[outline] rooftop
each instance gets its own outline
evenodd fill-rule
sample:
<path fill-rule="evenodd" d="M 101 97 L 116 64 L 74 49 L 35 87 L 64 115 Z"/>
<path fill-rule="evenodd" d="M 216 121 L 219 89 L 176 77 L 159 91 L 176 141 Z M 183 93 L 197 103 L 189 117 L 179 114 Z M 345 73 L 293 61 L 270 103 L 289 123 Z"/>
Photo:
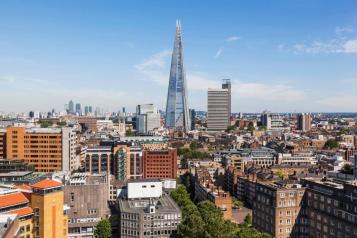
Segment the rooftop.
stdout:
<path fill-rule="evenodd" d="M 40 189 L 48 189 L 56 187 L 58 187 L 62 186 L 62 183 L 52 180 L 48 179 L 47 179 L 40 181 L 32 185 L 33 188 Z"/>
<path fill-rule="evenodd" d="M 164 193 L 163 193 L 162 197 L 161 197 L 157 199 L 148 198 L 142 199 L 136 199 L 130 200 L 120 199 L 119 202 L 120 211 L 122 212 L 135 213 L 145 213 L 146 209 L 150 203 L 155 204 L 156 212 L 159 213 L 163 213 L 176 212 L 181 211 L 173 200 L 168 194 Z"/>
<path fill-rule="evenodd" d="M 15 209 L 17 210 L 12 210 L 8 212 L 4 213 L 7 214 L 15 214 L 20 217 L 26 216 L 32 214 L 33 214 L 33 209 L 30 207 L 23 207 L 25 208 Z"/>
<path fill-rule="evenodd" d="M 25 196 L 23 193 L 19 192 L 14 192 L 16 193 L 12 193 L 3 195 L 0 196 L 0 208 L 10 207 L 16 205 L 26 203 L 30 202 L 29 201 Z"/>

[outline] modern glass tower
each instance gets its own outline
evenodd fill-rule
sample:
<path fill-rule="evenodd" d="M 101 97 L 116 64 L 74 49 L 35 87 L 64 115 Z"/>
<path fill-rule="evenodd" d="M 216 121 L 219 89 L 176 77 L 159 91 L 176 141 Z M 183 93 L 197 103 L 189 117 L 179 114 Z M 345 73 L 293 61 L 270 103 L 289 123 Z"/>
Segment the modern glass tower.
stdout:
<path fill-rule="evenodd" d="M 189 113 L 187 97 L 187 90 L 185 72 L 183 62 L 183 53 L 181 24 L 178 20 L 176 23 L 176 31 L 173 51 L 172 55 L 170 75 L 167 98 L 166 111 L 166 117 L 165 124 L 166 128 L 170 128 L 186 132 L 189 130 L 190 126 L 189 117 Z"/>

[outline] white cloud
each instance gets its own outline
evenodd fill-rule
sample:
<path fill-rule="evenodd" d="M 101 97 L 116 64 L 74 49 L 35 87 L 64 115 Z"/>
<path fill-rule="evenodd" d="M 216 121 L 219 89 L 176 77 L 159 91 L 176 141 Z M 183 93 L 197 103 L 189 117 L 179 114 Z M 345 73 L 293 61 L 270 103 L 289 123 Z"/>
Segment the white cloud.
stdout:
<path fill-rule="evenodd" d="M 335 30 L 336 34 L 351 33 L 355 31 L 355 29 L 349 26 L 344 26 L 346 27 L 336 27 L 336 28 Z"/>
<path fill-rule="evenodd" d="M 294 53 L 298 53 L 319 54 L 339 54 L 337 53 L 352 54 L 357 53 L 357 39 L 332 39 L 334 40 L 326 41 L 315 41 L 308 43 L 299 43 L 292 45 L 292 49 Z"/>
<path fill-rule="evenodd" d="M 223 52 L 223 48 L 219 48 L 216 53 L 215 55 L 215 59 L 216 58 L 220 57 Z"/>
<path fill-rule="evenodd" d="M 226 42 L 231 42 L 236 41 L 240 39 L 240 37 L 236 36 L 232 36 L 225 39 Z"/>
<path fill-rule="evenodd" d="M 172 51 L 168 50 L 164 50 L 151 56 L 142 62 L 142 63 L 135 65 L 135 67 L 140 74 L 144 75 L 146 80 L 148 80 L 153 81 L 162 85 L 167 85 L 168 78 L 167 65 L 168 58 L 172 53 Z"/>
<path fill-rule="evenodd" d="M 343 45 L 343 49 L 345 53 L 357 53 L 357 39 L 353 39 L 355 40 L 350 40 L 346 41 Z"/>
<path fill-rule="evenodd" d="M 343 111 L 357 111 L 357 107 L 356 103 L 357 99 L 357 95 L 351 94 L 347 95 L 335 95 L 325 98 L 318 100 L 318 103 L 322 105 L 326 106 L 331 110 L 342 112 Z"/>

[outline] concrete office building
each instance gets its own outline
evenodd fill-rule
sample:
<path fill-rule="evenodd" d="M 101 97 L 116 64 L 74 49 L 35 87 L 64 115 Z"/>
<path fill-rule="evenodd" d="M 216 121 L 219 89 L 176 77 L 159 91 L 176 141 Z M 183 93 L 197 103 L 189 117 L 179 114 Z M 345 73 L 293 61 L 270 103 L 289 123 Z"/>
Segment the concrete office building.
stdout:
<path fill-rule="evenodd" d="M 222 89 L 208 89 L 207 114 L 207 131 L 225 131 L 230 124 L 231 108 L 231 87 L 230 80 L 226 79 L 222 85 Z"/>
<path fill-rule="evenodd" d="M 297 116 L 297 129 L 302 131 L 305 132 L 309 131 L 311 130 L 311 126 L 312 120 L 311 114 L 307 113 L 302 113 Z"/>
<path fill-rule="evenodd" d="M 270 112 L 265 110 L 261 115 L 261 122 L 262 126 L 265 126 L 266 128 L 266 129 L 270 130 L 272 125 L 271 124 L 271 114 Z"/>
<path fill-rule="evenodd" d="M 179 208 L 170 196 L 169 194 L 163 193 L 161 180 L 137 180 L 128 182 L 127 191 L 123 191 L 122 195 L 118 198 L 119 216 L 119 232 L 121 238 L 134 238 L 157 237 L 174 237 L 177 232 L 177 228 L 181 220 L 182 215 Z"/>
<path fill-rule="evenodd" d="M 87 173 L 75 173 L 66 179 L 63 189 L 64 193 L 64 201 L 71 209 L 67 212 L 68 220 L 68 237 L 78 238 L 83 237 L 94 237 L 94 228 L 101 219 L 109 216 L 110 212 L 108 207 L 109 193 L 109 186 L 107 178 L 107 175 L 90 175 Z"/>
<path fill-rule="evenodd" d="M 81 104 L 79 103 L 78 102 L 75 106 L 75 110 L 76 114 L 81 115 L 82 113 Z"/>
<path fill-rule="evenodd" d="M 73 114 L 75 112 L 74 109 L 74 102 L 71 100 L 70 99 L 68 106 L 68 112 L 69 114 Z"/>
<path fill-rule="evenodd" d="M 22 160 L 34 166 L 35 171 L 40 172 L 70 171 L 78 168 L 79 162 L 75 154 L 76 140 L 75 134 L 71 128 L 34 128 L 28 129 L 21 127 L 8 127 L 5 132 L 6 134 L 6 143 L 0 144 L 0 151 L 4 151 L 1 153 L 6 155 L 7 160 Z"/>
<path fill-rule="evenodd" d="M 160 126 L 160 115 L 158 112 L 157 108 L 152 104 L 142 104 L 137 106 L 136 113 L 137 114 L 136 119 L 136 125 L 137 133 L 142 134 L 147 134 L 154 130 L 155 128 L 159 128 Z"/>

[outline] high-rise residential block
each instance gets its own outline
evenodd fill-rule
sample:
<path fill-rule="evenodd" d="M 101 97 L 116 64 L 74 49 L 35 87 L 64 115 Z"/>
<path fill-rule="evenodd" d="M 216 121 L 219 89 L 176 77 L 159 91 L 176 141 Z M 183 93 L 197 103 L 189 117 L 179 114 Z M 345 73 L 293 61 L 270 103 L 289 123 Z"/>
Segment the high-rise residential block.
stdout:
<path fill-rule="evenodd" d="M 179 21 L 177 21 L 176 26 L 176 31 L 173 51 L 172 55 L 170 75 L 167 97 L 166 112 L 165 127 L 186 132 L 189 130 L 190 126 L 189 118 L 188 97 L 185 72 L 183 61 L 183 55 L 182 32 L 181 25 Z"/>
<path fill-rule="evenodd" d="M 28 129 L 21 127 L 9 127 L 2 133 L 6 133 L 6 144 L 0 144 L 0 151 L 4 151 L 1 153 L 6 155 L 7 160 L 23 160 L 29 164 L 34 166 L 35 171 L 40 172 L 70 171 L 78 168 L 79 163 L 75 154 L 76 136 L 72 129 L 68 128 L 34 128 Z"/>
<path fill-rule="evenodd" d="M 311 125 L 312 119 L 311 114 L 307 113 L 302 113 L 297 116 L 297 129 L 302 131 L 305 132 L 310 131 L 311 129 Z"/>
<path fill-rule="evenodd" d="M 208 89 L 207 107 L 207 131 L 222 131 L 227 129 L 230 124 L 231 108 L 231 87 L 230 80 L 226 79 L 222 85 L 222 89 Z"/>

